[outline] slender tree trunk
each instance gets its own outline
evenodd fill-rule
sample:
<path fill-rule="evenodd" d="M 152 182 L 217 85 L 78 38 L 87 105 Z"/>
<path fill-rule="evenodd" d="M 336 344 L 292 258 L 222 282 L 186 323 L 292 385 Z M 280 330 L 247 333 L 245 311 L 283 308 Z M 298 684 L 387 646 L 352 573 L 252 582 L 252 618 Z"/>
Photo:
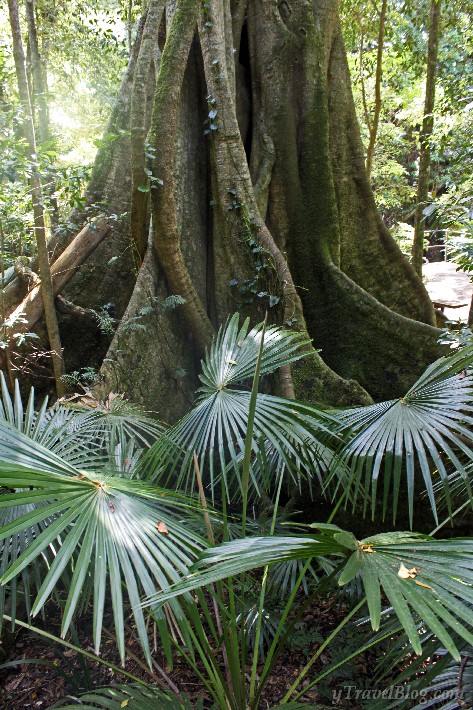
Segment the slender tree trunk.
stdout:
<path fill-rule="evenodd" d="M 467 322 L 470 327 L 472 327 L 473 325 L 473 294 L 472 297 L 470 301 L 468 317 Z"/>
<path fill-rule="evenodd" d="M 364 73 L 364 30 L 365 29 L 361 28 L 360 37 L 359 60 L 359 66 L 361 90 L 362 95 L 363 113 L 366 125 L 368 129 L 369 135 L 371 135 L 371 118 L 369 110 L 367 101 L 365 80 Z"/>
<path fill-rule="evenodd" d="M 431 0 L 430 9 L 426 82 L 426 88 L 423 121 L 420 142 L 420 151 L 417 196 L 417 204 L 415 214 L 414 241 L 412 251 L 412 263 L 420 277 L 422 273 L 423 245 L 425 228 L 425 218 L 423 211 L 427 202 L 430 177 L 431 153 L 431 139 L 434 123 L 434 118 L 433 114 L 435 102 L 435 94 L 437 71 L 437 64 L 441 11 L 441 0 Z"/>
<path fill-rule="evenodd" d="M 37 135 L 40 145 L 49 143 L 52 139 L 49 115 L 47 80 L 45 67 L 40 54 L 36 24 L 35 11 L 35 0 L 25 0 L 25 4 L 28 33 L 28 45 L 30 49 L 33 83 L 33 91 L 30 95 L 30 99 L 37 107 Z M 50 209 L 50 220 L 52 229 L 57 227 L 59 220 L 58 202 L 54 195 L 56 188 L 55 180 L 51 179 L 43 189 L 48 198 Z"/>
<path fill-rule="evenodd" d="M 131 55 L 132 47 L 132 20 L 133 4 L 133 0 L 129 0 L 127 10 L 127 33 L 128 51 Z"/>
<path fill-rule="evenodd" d="M 20 26 L 17 0 L 8 0 L 10 22 L 12 33 L 15 65 L 20 98 L 24 115 L 23 129 L 28 148 L 29 158 L 31 162 L 31 173 L 30 182 L 34 220 L 34 225 L 38 254 L 39 269 L 46 324 L 51 351 L 57 396 L 61 397 L 64 392 L 62 376 L 65 372 L 60 337 L 55 308 L 46 238 L 46 229 L 44 216 L 42 188 L 37 168 L 36 143 L 26 72 L 25 58 Z"/>
<path fill-rule="evenodd" d="M 37 107 L 38 123 L 37 135 L 39 143 L 45 143 L 51 140 L 51 133 L 49 119 L 49 112 L 47 98 L 47 92 L 46 79 L 40 54 L 37 34 L 35 14 L 35 5 L 34 0 L 25 0 L 25 5 L 28 33 L 28 39 L 31 55 L 31 65 L 33 80 L 33 91 L 30 98 L 33 99 Z"/>
<path fill-rule="evenodd" d="M 366 168 L 369 179 L 371 174 L 377 136 L 382 103 L 381 95 L 382 75 L 382 67 L 385 31 L 387 11 L 387 0 L 382 0 L 381 10 L 379 16 L 379 24 L 377 48 L 376 73 L 375 76 L 375 95 L 373 113 L 373 118 L 369 125 L 369 143 L 367 151 L 366 164 Z"/>
<path fill-rule="evenodd" d="M 1 313 L 2 327 L 1 332 L 4 343 L 2 346 L 3 349 L 7 374 L 6 380 L 9 386 L 10 392 L 14 392 L 14 380 L 12 374 L 10 347 L 10 343 L 8 342 L 7 327 L 3 325 L 6 319 L 6 312 L 4 292 L 5 266 L 4 262 L 5 244 L 5 236 L 2 222 L 0 219 L 0 239 L 1 261 L 1 276 L 2 280 L 1 291 Z"/>

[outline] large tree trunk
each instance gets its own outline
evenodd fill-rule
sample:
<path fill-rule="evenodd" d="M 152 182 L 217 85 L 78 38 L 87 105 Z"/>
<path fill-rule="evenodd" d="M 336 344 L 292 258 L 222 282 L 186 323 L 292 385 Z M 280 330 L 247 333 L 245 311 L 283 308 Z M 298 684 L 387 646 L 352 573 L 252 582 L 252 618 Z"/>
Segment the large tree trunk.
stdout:
<path fill-rule="evenodd" d="M 280 379 L 283 393 L 333 405 L 353 404 L 400 394 L 438 354 L 433 308 L 423 285 L 380 220 L 369 185 L 351 91 L 350 80 L 335 0 L 217 0 L 201 5 L 194 0 L 167 2 L 154 48 L 150 53 L 150 33 L 140 31 L 111 127 L 120 137 L 98 156 L 89 195 L 107 201 L 109 213 L 126 213 L 68 288 L 65 296 L 79 305 L 96 307 L 112 301 L 121 322 L 102 370 L 102 388 L 119 390 L 169 419 L 177 416 L 187 407 L 194 387 L 197 362 L 219 324 L 238 308 L 258 319 L 268 310 L 269 320 L 307 331 L 320 351 Z M 151 171 L 150 204 L 136 193 L 144 174 L 138 144 L 150 124 L 148 166 Z M 152 100 L 141 100 L 144 112 L 140 117 L 137 104 L 145 86 L 148 98 L 154 89 L 153 117 L 149 117 Z M 147 29 L 156 25 L 162 5 L 156 0 L 148 6 L 153 15 Z M 152 216 L 154 235 L 143 258 L 149 227 L 148 209 Z M 82 367 L 84 355 L 75 341 L 74 357 Z M 130 130 L 133 141 L 134 190 L 132 184 Z M 133 72 L 137 65 L 140 85 L 133 90 Z M 134 265 L 133 250 L 142 264 L 138 274 Z M 132 206 L 134 218 L 132 231 L 129 216 Z M 68 353 L 68 333 L 62 335 Z"/>

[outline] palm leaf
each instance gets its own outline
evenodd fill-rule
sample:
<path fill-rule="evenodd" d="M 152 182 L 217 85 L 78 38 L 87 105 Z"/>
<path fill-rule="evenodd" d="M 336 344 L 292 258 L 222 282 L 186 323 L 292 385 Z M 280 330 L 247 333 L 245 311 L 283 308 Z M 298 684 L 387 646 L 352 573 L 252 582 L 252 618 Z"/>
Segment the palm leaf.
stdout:
<path fill-rule="evenodd" d="M 235 313 L 226 325 L 221 327 L 210 348 L 202 364 L 202 373 L 199 378 L 203 384 L 200 392 L 212 394 L 221 389 L 227 388 L 231 384 L 237 384 L 253 378 L 254 373 L 260 347 L 261 337 L 263 330 L 263 322 L 257 325 L 249 331 L 249 318 L 246 319 L 240 329 L 239 322 L 239 314 Z M 305 355 L 300 349 L 311 343 L 299 333 L 292 331 L 288 331 L 276 326 L 269 326 L 265 328 L 260 375 L 272 373 L 281 366 L 297 360 Z"/>
<path fill-rule="evenodd" d="M 18 601 L 20 594 L 19 584 L 21 583 L 22 593 L 21 597 L 24 601 L 27 617 L 30 618 L 31 612 L 31 600 L 33 596 L 33 590 L 39 590 L 40 586 L 42 559 L 35 559 L 32 564 L 31 569 L 25 570 L 19 576 L 12 579 L 8 587 L 0 586 L 0 634 L 2 629 L 8 588 L 9 609 L 12 619 L 16 618 Z M 46 527 L 52 522 L 52 518 L 46 518 L 45 520 L 25 528 L 9 538 L 0 541 L 0 576 L 1 578 L 16 561 L 20 555 L 26 551 Z M 13 507 L 6 509 L 0 508 L 0 526 L 7 525 L 20 516 L 29 512 L 33 512 L 36 506 L 32 504 Z M 56 551 L 53 545 L 50 550 L 44 552 L 45 559 L 49 559 Z M 3 489 L 0 492 L 0 504 L 7 491 Z"/>
<path fill-rule="evenodd" d="M 461 691 L 468 707 L 468 699 L 473 701 L 473 691 L 471 661 L 473 657 L 473 647 L 455 634 L 456 645 L 461 655 L 461 661 L 453 659 L 439 644 L 434 635 L 423 626 L 423 621 L 419 618 L 418 623 L 423 653 L 415 659 L 406 653 L 406 635 L 394 632 L 392 636 L 395 640 L 379 660 L 374 674 L 380 679 L 389 678 L 390 683 L 386 695 L 393 700 L 387 704 L 386 700 L 373 703 L 373 710 L 387 710 L 406 707 L 412 708 L 433 707 L 443 710 L 447 707 L 460 708 L 456 703 Z M 387 624 L 387 630 L 394 629 L 394 623 Z M 420 705 L 415 705 L 415 698 L 423 700 Z M 397 692 L 392 689 L 403 689 Z M 452 700 L 455 704 L 451 705 Z"/>
<path fill-rule="evenodd" d="M 244 383 L 254 374 L 262 331 L 262 323 L 248 332 L 248 319 L 240 329 L 238 313 L 220 331 L 202 364 L 200 396 L 194 409 L 160 438 L 144 459 L 149 478 L 169 482 L 179 469 L 176 485 L 192 486 L 195 479 L 193 468 L 193 453 L 197 453 L 202 472 L 208 469 L 212 493 L 221 475 L 227 492 L 231 490 L 235 480 L 239 483 L 240 467 L 243 457 L 251 393 L 244 389 L 229 388 Z M 267 449 L 276 471 L 281 465 L 293 471 L 296 481 L 302 471 L 319 473 L 328 441 L 333 445 L 336 438 L 333 432 L 340 426 L 336 418 L 309 405 L 265 394 L 257 394 L 253 435 L 251 443 L 253 458 L 251 478 L 254 489 L 258 494 L 261 484 L 261 475 L 254 472 L 254 464 Z M 306 355 L 301 348 L 307 344 L 301 335 L 272 326 L 267 328 L 264 338 L 260 374 L 267 374 Z"/>
<path fill-rule="evenodd" d="M 435 710 L 459 710 L 472 707 L 473 701 L 473 647 L 467 645 L 461 654 L 461 660 L 452 659 L 445 651 L 437 649 L 429 656 L 423 655 L 421 663 L 415 662 L 413 668 L 408 667 L 406 672 L 401 675 L 395 682 L 385 689 L 384 699 L 372 702 L 372 710 L 393 710 L 398 709 L 420 710 L 424 708 L 435 708 Z"/>
<path fill-rule="evenodd" d="M 62 710 L 75 710 L 79 706 L 85 710 L 94 710 L 101 708 L 108 710 L 121 710 L 125 708 L 129 710 L 204 710 L 204 704 L 202 699 L 192 702 L 185 696 L 180 697 L 172 696 L 155 686 L 132 684 L 128 685 L 115 685 L 110 687 L 98 689 L 84 694 L 77 698 L 72 698 L 72 704 L 69 698 L 54 705 L 54 708 L 62 708 Z M 208 710 L 218 710 L 214 705 Z"/>
<path fill-rule="evenodd" d="M 397 692 L 399 699 L 393 701 L 388 704 L 386 702 L 374 704 L 373 710 L 393 710 L 397 708 L 410 708 L 410 710 L 421 710 L 421 708 L 435 708 L 435 710 L 459 710 L 472 707 L 473 703 L 473 649 L 470 645 L 461 653 L 461 660 L 452 659 L 448 654 L 437 651 L 435 658 L 430 657 L 425 659 L 422 667 L 417 669 L 416 675 L 411 674 L 404 686 L 397 684 L 396 688 L 405 689 Z M 394 692 L 391 697 L 397 697 Z M 419 702 L 415 703 L 415 697 Z"/>
<path fill-rule="evenodd" d="M 422 702 L 414 706 L 412 710 L 420 710 L 420 708 L 434 708 L 438 710 L 457 710 L 473 706 L 473 647 L 469 646 L 463 651 L 461 660 L 450 660 L 447 666 L 441 670 L 427 687 L 423 688 L 421 694 Z M 431 661 L 430 666 L 426 668 L 427 673 L 431 670 L 435 670 L 436 661 Z"/>
<path fill-rule="evenodd" d="M 471 630 L 471 610 L 469 606 L 473 601 L 473 539 L 439 540 L 413 533 L 389 533 L 377 535 L 358 542 L 352 534 L 331 525 L 313 525 L 321 531 L 318 536 L 247 538 L 230 542 L 205 551 L 189 577 L 168 590 L 157 594 L 147 601 L 161 603 L 183 593 L 256 568 L 293 559 L 304 559 L 331 554 L 343 554 L 344 560 L 340 568 L 339 585 L 347 585 L 357 574 L 361 577 L 367 601 L 372 628 L 379 629 L 381 617 L 382 593 L 386 596 L 417 654 L 423 652 L 414 615 L 418 615 L 449 652 L 458 659 L 459 653 L 450 630 L 469 643 L 473 641 Z"/>
<path fill-rule="evenodd" d="M 0 402 L 0 420 L 4 420 L 12 426 L 68 461 L 81 468 L 94 467 L 98 462 L 115 457 L 117 446 L 124 450 L 133 447 L 132 456 L 137 459 L 137 454 L 156 440 L 164 432 L 164 426 L 160 422 L 147 416 L 138 406 L 126 401 L 119 395 L 110 395 L 106 403 L 97 403 L 93 409 L 79 405 L 68 405 L 57 403 L 52 407 L 48 407 L 48 398 L 44 399 L 37 412 L 35 406 L 35 391 L 31 388 L 26 408 L 23 404 L 17 379 L 15 383 L 14 396 L 10 396 L 3 373 L 0 372 L 1 397 Z"/>
<path fill-rule="evenodd" d="M 435 475 L 440 477 L 449 511 L 451 508 L 451 497 L 449 473 L 454 469 L 464 482 L 465 491 L 471 501 L 471 491 L 468 465 L 473 462 L 473 439 L 471 433 L 473 422 L 473 380 L 469 368 L 473 361 L 473 346 L 433 362 L 403 398 L 359 408 L 342 411 L 337 414 L 348 428 L 351 436 L 340 458 L 343 467 L 333 466 L 331 477 L 338 477 L 345 496 L 351 495 L 354 500 L 362 490 L 366 506 L 371 498 L 373 512 L 377 496 L 378 481 L 382 472 L 384 477 L 383 515 L 392 493 L 393 519 L 396 516 L 402 480 L 404 476 L 411 527 L 413 518 L 414 501 L 417 494 L 416 487 L 421 486 L 426 492 L 437 523 L 437 509 L 434 491 Z"/>
<path fill-rule="evenodd" d="M 74 414 L 70 427 L 71 431 L 79 432 L 80 435 L 91 431 L 96 438 L 103 434 L 112 441 L 133 439 L 145 449 L 158 438 L 166 428 L 163 423 L 145 413 L 139 406 L 124 399 L 122 395 L 112 393 L 105 402 L 94 402 L 94 407 L 81 406 L 80 402 L 69 407 Z"/>
<path fill-rule="evenodd" d="M 55 456 L 60 456 L 59 471 L 72 474 L 75 469 L 92 470 L 107 464 L 110 469 L 130 477 L 136 469 L 143 447 L 156 439 L 163 429 L 160 424 L 148 418 L 137 408 L 117 397 L 112 398 L 107 407 L 75 410 L 59 403 L 50 408 L 46 397 L 37 411 L 35 405 L 35 391 L 31 388 L 27 404 L 23 405 L 18 381 L 15 381 L 13 397 L 9 393 L 3 373 L 0 373 L 0 420 L 50 451 L 45 457 L 47 470 L 49 471 Z M 51 563 L 50 557 L 57 553 L 56 545 L 51 544 L 51 549 L 46 549 L 32 563 L 32 575 L 29 568 L 24 570 L 7 585 L 0 588 L 0 630 L 2 624 L 6 595 L 8 591 L 13 618 L 15 618 L 19 591 L 18 584 L 21 580 L 28 618 L 30 614 L 33 589 L 40 590 L 42 562 Z M 27 527 L 0 543 L 0 576 L 4 575 L 17 559 L 58 515 L 54 514 Z M 14 432 L 2 428 L 3 436 L 0 445 L 1 466 L 3 460 L 9 468 L 12 461 L 17 464 L 20 457 L 30 450 L 37 467 L 42 465 L 38 458 L 38 450 L 23 439 L 21 455 L 18 449 Z M 0 527 L 8 525 L 15 519 L 28 514 L 33 516 L 35 507 L 45 505 L 43 501 L 31 494 L 31 503 L 0 508 Z"/>
<path fill-rule="evenodd" d="M 110 588 L 115 626 L 121 658 L 125 656 L 124 633 L 124 595 L 131 607 L 140 640 L 149 660 L 150 655 L 144 617 L 139 604 L 141 596 L 152 594 L 156 588 L 165 587 L 186 572 L 206 543 L 178 519 L 179 511 L 190 505 L 180 496 L 147 484 L 100 471 L 81 471 L 0 420 L 0 486 L 17 489 L 0 497 L 0 509 L 11 509 L 20 506 L 34 506 L 19 517 L 14 517 L 0 528 L 0 540 L 9 541 L 40 524 L 42 529 L 17 556 L 15 562 L 8 556 L 9 544 L 4 545 L 3 552 L 7 557 L 1 584 L 9 583 L 41 557 L 50 546 L 58 546 L 52 565 L 42 574 L 41 585 L 32 608 L 33 616 L 39 612 L 59 583 L 64 570 L 70 570 L 72 575 L 67 595 L 61 633 L 66 633 L 86 589 L 91 587 L 94 607 L 94 642 L 97 653 L 100 647 L 106 590 Z M 182 616 L 179 605 L 174 605 L 171 610 L 177 619 Z M 164 634 L 164 616 L 158 614 L 157 618 Z"/>

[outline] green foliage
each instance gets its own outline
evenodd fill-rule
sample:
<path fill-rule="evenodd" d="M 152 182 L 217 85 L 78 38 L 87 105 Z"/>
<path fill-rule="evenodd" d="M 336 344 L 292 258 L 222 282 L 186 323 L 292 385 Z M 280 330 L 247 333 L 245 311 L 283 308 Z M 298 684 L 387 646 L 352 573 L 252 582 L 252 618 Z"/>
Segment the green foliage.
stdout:
<path fill-rule="evenodd" d="M 282 560 L 305 559 L 322 555 L 337 555 L 343 558 L 338 582 L 340 586 L 348 584 L 356 574 L 361 576 L 373 629 L 378 631 L 381 621 L 382 594 L 385 594 L 404 629 L 415 652 L 420 654 L 422 650 L 415 622 L 409 610 L 410 605 L 428 628 L 432 629 L 454 658 L 459 659 L 460 655 L 452 637 L 444 628 L 443 622 L 471 644 L 473 636 L 462 624 L 470 619 L 471 611 L 468 605 L 473 599 L 469 586 L 473 580 L 473 542 L 469 540 L 452 540 L 440 541 L 413 533 L 385 533 L 359 541 L 352 535 L 335 526 L 313 524 L 321 532 L 315 536 L 251 538 L 229 542 L 204 552 L 191 576 L 166 592 L 157 593 L 151 600 L 163 602 L 202 586 L 206 586 L 227 577 L 233 577 L 256 567 L 269 565 Z"/>
<path fill-rule="evenodd" d="M 88 710 L 94 710 L 99 707 L 108 710 L 120 710 L 125 707 L 131 710 L 150 710 L 154 708 L 161 710 L 204 710 L 203 700 L 192 704 L 188 699 L 172 697 L 156 687 L 136 684 L 124 686 L 117 685 L 109 688 L 104 688 L 96 690 L 92 693 L 82 695 L 73 705 L 69 701 L 61 702 L 53 707 L 70 710 L 79 706 Z"/>
<path fill-rule="evenodd" d="M 372 177 L 376 202 L 389 226 L 402 221 L 412 211 L 415 201 L 420 130 L 422 119 L 425 84 L 429 2 L 413 2 L 389 2 L 382 63 L 383 78 L 381 89 L 382 107 Z M 471 88 L 473 72 L 473 37 L 468 9 L 461 0 L 443 3 L 436 96 L 434 131 L 432 142 L 432 200 L 437 204 L 448 203 L 471 192 L 471 109 Z M 379 19 L 379 8 L 369 0 L 343 0 L 341 7 L 343 32 L 347 47 L 356 105 L 365 144 L 368 140 L 368 125 L 372 117 Z"/>
<path fill-rule="evenodd" d="M 280 497 L 286 472 L 319 478 L 325 487 L 339 480 L 333 491 L 335 508 L 363 488 L 366 496 L 382 470 L 386 470 L 385 501 L 396 497 L 402 470 L 412 492 L 412 477 L 420 474 L 434 508 L 439 491 L 431 482 L 431 466 L 444 467 L 444 497 L 455 474 L 466 484 L 471 476 L 470 425 L 472 348 L 465 348 L 432 364 L 402 400 L 329 414 L 303 404 L 259 393 L 260 378 L 305 355 L 305 342 L 296 334 L 263 324 L 251 329 L 235 315 L 220 331 L 202 364 L 200 396 L 193 411 L 172 428 L 164 430 L 116 395 L 93 410 L 60 405 L 35 411 L 33 394 L 24 410 L 18 388 L 12 400 L 3 381 L 3 416 L 0 420 L 0 522 L 2 587 L 15 608 L 23 594 L 30 617 L 45 609 L 52 594 L 61 606 L 63 636 L 75 618 L 91 610 L 95 649 L 99 651 L 106 609 L 111 609 L 120 656 L 125 657 L 125 625 L 130 618 L 149 664 L 152 658 L 147 625 L 155 622 L 169 664 L 177 653 L 191 668 L 217 709 L 257 710 L 277 657 L 300 627 L 304 593 L 312 605 L 320 594 L 338 588 L 359 590 L 343 599 L 348 611 L 334 630 L 312 648 L 307 644 L 307 663 L 276 707 L 293 708 L 309 689 L 338 673 L 362 651 L 388 638 L 397 639 L 388 663 L 409 653 L 433 655 L 441 645 L 459 663 L 464 644 L 473 644 L 470 620 L 473 601 L 473 542 L 470 538 L 445 540 L 415 533 L 388 532 L 360 539 L 332 523 L 315 523 L 303 529 L 280 517 Z M 87 707 L 187 707 L 186 700 L 149 686 L 106 687 L 76 700 Z M 366 604 L 375 636 L 363 642 L 351 624 Z M 310 675 L 306 686 L 300 685 L 330 643 L 335 643 L 330 666 Z M 263 508 L 262 535 L 250 515 L 249 496 Z M 408 463 L 413 441 L 417 446 L 417 465 Z M 335 644 L 349 632 L 351 641 L 343 650 Z M 207 508 L 206 490 L 222 509 Z M 468 486 L 455 494 L 468 504 Z M 234 505 L 231 517 L 226 502 L 233 497 Z M 179 491 L 180 484 L 188 486 L 186 496 Z"/>
<path fill-rule="evenodd" d="M 214 496 L 218 479 L 222 479 L 226 491 L 241 498 L 241 491 L 235 490 L 240 484 L 240 469 L 245 443 L 250 392 L 241 386 L 252 377 L 256 365 L 262 330 L 261 324 L 249 330 L 249 318 L 240 327 L 238 313 L 219 332 L 202 364 L 201 385 L 196 406 L 152 447 L 146 458 L 146 466 L 151 480 L 170 481 L 173 474 L 177 473 L 177 485 L 185 485 L 189 491 L 195 484 L 193 457 L 196 452 L 201 469 L 208 467 L 211 491 Z M 271 484 L 267 476 L 257 474 L 264 472 L 270 460 L 274 471 L 286 466 L 297 482 L 301 469 L 318 472 L 330 456 L 326 449 L 324 441 L 336 427 L 336 420 L 330 415 L 305 404 L 270 395 L 260 394 L 257 399 L 251 449 L 255 456 L 251 471 L 251 485 L 255 494 Z M 266 332 L 261 367 L 261 375 L 269 374 L 281 366 L 304 357 L 309 351 L 302 349 L 307 344 L 299 334 L 271 326 Z"/>
<path fill-rule="evenodd" d="M 112 132 L 103 136 L 105 126 L 115 102 L 117 87 L 128 58 L 128 41 L 123 19 L 128 13 L 129 4 L 96 0 L 86 5 L 80 0 L 59 4 L 46 0 L 36 0 L 36 26 L 44 74 L 48 84 L 46 98 L 51 131 L 51 138 L 37 146 L 36 165 L 39 171 L 45 198 L 44 205 L 61 231 L 74 231 L 79 227 L 69 222 L 68 214 L 73 207 L 81 209 L 86 205 L 83 194 L 90 175 L 90 167 L 97 145 L 116 137 Z M 4 237 L 3 261 L 7 268 L 19 254 L 30 256 L 34 253 L 33 219 L 28 181 L 32 168 L 26 159 L 25 143 L 21 136 L 22 113 L 18 100 L 11 41 L 3 38 L 0 45 L 0 216 Z M 1 37 L 8 37 L 8 13 L 4 7 L 0 12 Z M 133 26 L 138 8 L 134 8 L 131 22 Z M 37 111 L 33 94 L 33 113 Z"/>
<path fill-rule="evenodd" d="M 62 376 L 62 380 L 68 388 L 75 387 L 79 385 L 85 388 L 89 387 L 97 381 L 98 376 L 97 369 L 90 367 L 85 367 Z"/>
<path fill-rule="evenodd" d="M 448 474 L 452 467 L 464 480 L 470 498 L 468 469 L 473 460 L 473 450 L 469 428 L 473 422 L 472 416 L 473 394 L 470 377 L 465 375 L 473 360 L 473 350 L 471 346 L 455 352 L 452 356 L 441 358 L 428 367 L 422 376 L 401 399 L 342 412 L 340 417 L 350 429 L 351 437 L 340 457 L 345 466 L 335 468 L 333 475 L 339 477 L 347 499 L 353 491 L 353 502 L 360 493 L 364 496 L 365 508 L 370 499 L 374 510 L 380 473 L 384 473 L 383 515 L 386 514 L 388 499 L 392 505 L 393 517 L 395 521 L 401 485 L 401 475 L 405 475 L 409 516 L 412 526 L 415 490 L 415 478 L 421 474 L 430 505 L 437 523 L 437 511 L 433 487 L 433 473 L 440 477 L 448 507 L 451 512 L 451 499 Z"/>
<path fill-rule="evenodd" d="M 241 235 L 246 254 L 250 277 L 245 279 L 237 278 L 232 278 L 229 283 L 233 290 L 238 310 L 242 309 L 246 306 L 256 305 L 263 314 L 269 309 L 273 309 L 281 302 L 282 290 L 272 256 L 266 249 L 262 247 L 258 235 L 258 225 L 253 222 L 248 215 L 246 207 L 241 203 L 237 190 L 232 188 L 228 192 L 231 201 L 227 207 L 228 211 L 238 210 L 241 223 Z"/>

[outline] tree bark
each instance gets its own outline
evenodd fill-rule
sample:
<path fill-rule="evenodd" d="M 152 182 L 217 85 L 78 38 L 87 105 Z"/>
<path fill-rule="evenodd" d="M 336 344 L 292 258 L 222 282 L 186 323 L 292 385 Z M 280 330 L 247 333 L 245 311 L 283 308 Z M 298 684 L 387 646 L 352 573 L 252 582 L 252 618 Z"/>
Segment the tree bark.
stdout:
<path fill-rule="evenodd" d="M 308 329 L 326 362 L 339 374 L 356 380 L 378 398 L 406 384 L 406 361 L 414 357 L 409 339 L 400 336 L 408 325 L 401 315 L 434 325 L 433 308 L 423 286 L 393 242 L 376 209 L 364 166 L 363 152 L 351 92 L 348 68 L 335 5 L 322 3 L 281 3 L 277 8 L 263 1 L 250 4 L 249 19 L 254 25 L 254 43 L 252 49 L 254 82 L 259 88 L 253 113 L 265 117 L 265 130 L 271 135 L 277 156 L 272 178 L 267 223 L 279 246 L 287 251 L 294 282 L 303 286 L 301 297 Z M 434 328 L 421 329 L 416 326 L 412 329 L 424 344 L 419 343 L 419 352 L 436 351 Z M 253 143 L 260 138 L 254 128 Z"/>
<path fill-rule="evenodd" d="M 31 55 L 31 65 L 33 80 L 33 92 L 32 97 L 36 103 L 38 114 L 38 125 L 37 136 L 40 143 L 45 143 L 51 140 L 51 132 L 49 120 L 49 111 L 47 99 L 47 90 L 46 79 L 40 54 L 36 27 L 35 10 L 35 5 L 34 0 L 25 0 L 25 5 L 28 33 L 28 39 Z"/>
<path fill-rule="evenodd" d="M 149 178 L 149 169 L 146 165 L 145 148 L 145 143 L 149 127 L 149 111 L 143 109 L 149 99 L 147 90 L 155 52 L 155 43 L 164 10 L 164 0 L 151 0 L 148 7 L 147 15 L 133 79 L 133 89 L 131 103 L 131 140 L 132 186 L 131 227 L 135 259 L 138 269 L 141 264 L 147 247 L 149 191 L 156 186 L 151 184 Z"/>
<path fill-rule="evenodd" d="M 201 354 L 210 343 L 214 330 L 190 275 L 181 248 L 181 236 L 177 221 L 173 172 L 173 159 L 178 127 L 181 90 L 191 45 L 199 12 L 199 8 L 195 0 L 178 0 L 164 49 L 156 88 L 152 122 L 152 144 L 156 152 L 156 156 L 153 167 L 153 176 L 159 185 L 152 194 L 156 249 L 172 294 L 181 296 L 184 300 L 182 311 L 193 334 Z"/>
<path fill-rule="evenodd" d="M 369 179 L 371 175 L 372 167 L 382 104 L 381 94 L 382 76 L 382 66 L 384 43 L 387 9 L 387 0 L 383 0 L 379 14 L 379 24 L 377 48 L 377 54 L 375 80 L 375 93 L 372 122 L 368 122 L 369 134 L 369 142 L 367 150 L 366 163 L 366 168 Z M 364 94 L 364 88 L 362 83 L 363 91 Z"/>
<path fill-rule="evenodd" d="M 41 288 L 48 336 L 51 350 L 57 397 L 61 397 L 64 393 L 64 387 L 62 377 L 65 372 L 61 343 L 55 308 L 46 238 L 46 231 L 43 206 L 43 198 L 41 184 L 37 167 L 36 143 L 26 71 L 25 60 L 18 10 L 17 0 L 8 0 L 9 12 L 13 43 L 14 56 L 20 99 L 25 118 L 23 125 L 23 129 L 28 148 L 29 158 L 31 162 L 31 173 L 30 182 L 34 220 L 34 225 L 38 254 L 39 271 L 41 280 Z"/>
<path fill-rule="evenodd" d="M 149 223 L 136 199 L 136 187 L 143 174 L 142 146 L 149 119 L 150 101 L 142 101 L 144 81 L 149 88 L 153 72 L 149 63 L 152 35 L 143 18 L 110 130 L 120 136 L 97 157 L 88 198 L 108 201 L 108 212 L 129 214 L 134 200 L 139 220 L 121 217 L 88 262 L 92 268 L 80 271 L 67 287 L 65 297 L 86 308 L 113 302 L 120 323 L 103 363 L 99 389 L 121 391 L 170 421 L 184 412 L 192 398 L 200 358 L 216 329 L 237 309 L 261 321 L 267 309 L 269 320 L 307 332 L 320 350 L 281 375 L 281 389 L 285 394 L 332 406 L 345 406 L 400 395 L 439 352 L 432 304 L 419 277 L 397 247 L 377 212 L 366 171 L 335 0 L 302 0 L 225 0 L 199 5 L 192 0 L 165 3 L 166 40 L 158 46 L 165 22 L 155 37 L 153 65 L 160 64 L 155 87 L 149 142 L 156 153 L 151 165 L 151 196 L 152 240 L 143 252 Z M 131 254 L 137 244 L 144 259 L 137 275 Z M 80 344 L 74 341 L 79 365 L 85 364 Z M 149 5 L 148 12 L 159 11 L 158 3 Z"/>
<path fill-rule="evenodd" d="M 417 274 L 422 275 L 423 246 L 425 227 L 425 218 L 423 211 L 427 202 L 430 177 L 431 151 L 431 139 L 434 123 L 433 109 L 434 111 L 439 36 L 441 12 L 441 0 L 431 0 L 430 9 L 428 48 L 424 112 L 420 143 L 420 150 L 417 195 L 417 204 L 415 214 L 414 239 L 412 250 L 412 262 Z"/>

